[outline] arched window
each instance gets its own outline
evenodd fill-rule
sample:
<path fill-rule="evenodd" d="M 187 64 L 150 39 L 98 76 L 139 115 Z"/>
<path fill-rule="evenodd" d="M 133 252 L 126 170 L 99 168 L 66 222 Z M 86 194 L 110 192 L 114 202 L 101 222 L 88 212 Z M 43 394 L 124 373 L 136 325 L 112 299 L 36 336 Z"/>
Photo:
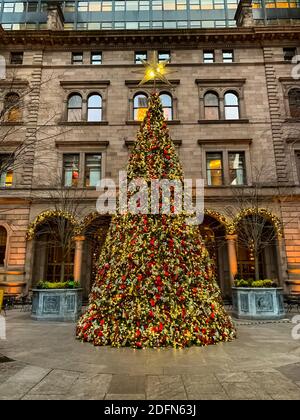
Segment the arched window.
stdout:
<path fill-rule="evenodd" d="M 4 264 L 6 251 L 7 237 L 7 233 L 6 229 L 2 226 L 0 226 L 0 266 L 3 266 Z"/>
<path fill-rule="evenodd" d="M 293 118 L 299 118 L 300 116 L 300 89 L 295 88 L 290 90 L 288 96 L 290 112 L 290 116 Z"/>
<path fill-rule="evenodd" d="M 68 102 L 68 106 L 67 121 L 73 122 L 77 121 L 81 121 L 82 117 L 82 99 L 81 95 L 77 94 L 73 94 L 69 97 Z"/>
<path fill-rule="evenodd" d="M 207 92 L 204 97 L 204 108 L 205 112 L 204 113 L 205 119 L 210 120 L 215 120 L 219 119 L 220 115 L 219 108 L 219 99 L 218 95 L 214 92 Z"/>
<path fill-rule="evenodd" d="M 4 107 L 5 117 L 6 121 L 11 122 L 20 121 L 21 119 L 21 115 L 20 98 L 18 94 L 16 93 L 10 93 L 6 95 L 4 102 Z"/>
<path fill-rule="evenodd" d="M 88 97 L 87 113 L 87 121 L 90 122 L 98 122 L 102 120 L 102 99 L 101 95 L 97 94 L 93 94 Z"/>
<path fill-rule="evenodd" d="M 227 92 L 225 95 L 225 103 L 224 101 L 225 109 L 225 119 L 239 119 L 240 115 L 239 110 L 239 99 L 236 93 L 232 92 Z"/>
<path fill-rule="evenodd" d="M 173 100 L 171 95 L 166 93 L 162 93 L 161 95 L 160 93 L 160 99 L 163 109 L 164 114 L 164 118 L 167 120 L 172 120 L 173 118 Z"/>
<path fill-rule="evenodd" d="M 146 114 L 148 107 L 148 97 L 143 93 L 139 93 L 134 96 L 133 105 L 134 116 L 134 120 L 138 121 L 142 121 L 146 115 Z"/>

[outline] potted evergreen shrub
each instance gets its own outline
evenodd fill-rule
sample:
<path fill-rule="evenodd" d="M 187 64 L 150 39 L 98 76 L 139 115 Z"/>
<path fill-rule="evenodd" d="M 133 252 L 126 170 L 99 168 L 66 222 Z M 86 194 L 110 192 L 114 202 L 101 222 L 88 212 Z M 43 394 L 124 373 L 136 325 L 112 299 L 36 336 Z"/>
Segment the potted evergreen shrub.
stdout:
<path fill-rule="evenodd" d="M 285 316 L 283 301 L 282 288 L 278 287 L 275 281 L 269 279 L 261 280 L 254 280 L 236 279 L 234 287 L 232 287 L 233 297 L 233 314 L 236 318 L 245 319 L 259 319 L 263 320 L 268 319 L 281 319 Z"/>
<path fill-rule="evenodd" d="M 37 284 L 36 288 L 32 289 L 33 294 L 32 307 L 32 312 L 31 317 L 36 320 L 61 321 L 76 321 L 81 314 L 82 300 L 82 289 L 80 288 L 80 284 L 71 280 L 69 281 L 52 283 L 54 282 L 41 281 Z"/>

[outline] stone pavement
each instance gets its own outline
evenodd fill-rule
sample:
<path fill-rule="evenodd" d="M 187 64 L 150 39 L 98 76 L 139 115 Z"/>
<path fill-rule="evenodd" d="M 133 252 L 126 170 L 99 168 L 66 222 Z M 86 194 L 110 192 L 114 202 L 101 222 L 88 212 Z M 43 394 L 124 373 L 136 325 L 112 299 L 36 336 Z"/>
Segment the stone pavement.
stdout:
<path fill-rule="evenodd" d="M 232 342 L 205 347 L 194 347 L 182 350 L 166 349 L 157 349 L 135 350 L 128 348 L 96 348 L 87 343 L 82 343 L 74 339 L 75 324 L 65 323 L 46 323 L 31 321 L 29 313 L 12 310 L 7 312 L 7 340 L 0 340 L 0 399 L 152 399 L 156 400 L 171 399 L 300 399 L 300 340 L 294 340 L 290 334 L 294 325 L 290 322 L 280 322 L 257 324 L 240 322 L 237 327 L 238 331 L 238 339 Z"/>

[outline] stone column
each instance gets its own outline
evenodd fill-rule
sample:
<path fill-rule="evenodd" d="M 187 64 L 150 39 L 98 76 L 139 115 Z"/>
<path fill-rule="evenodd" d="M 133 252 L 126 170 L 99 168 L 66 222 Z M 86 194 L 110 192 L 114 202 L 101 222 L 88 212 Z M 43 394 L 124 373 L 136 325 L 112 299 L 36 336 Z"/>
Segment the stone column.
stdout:
<path fill-rule="evenodd" d="M 237 254 L 236 245 L 237 235 L 227 235 L 226 237 L 228 253 L 229 267 L 230 279 L 230 283 L 232 287 L 234 283 L 234 278 L 237 273 L 238 269 L 237 258 Z"/>
<path fill-rule="evenodd" d="M 74 238 L 75 242 L 75 247 L 74 266 L 74 281 L 81 283 L 82 259 L 83 261 L 83 247 L 85 239 L 85 237 L 83 236 L 78 236 Z"/>

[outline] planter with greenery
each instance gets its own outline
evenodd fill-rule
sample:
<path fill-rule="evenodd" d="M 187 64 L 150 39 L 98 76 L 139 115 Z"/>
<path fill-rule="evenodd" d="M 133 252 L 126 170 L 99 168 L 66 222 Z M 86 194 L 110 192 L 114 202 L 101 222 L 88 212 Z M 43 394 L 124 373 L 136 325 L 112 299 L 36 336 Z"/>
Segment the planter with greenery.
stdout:
<path fill-rule="evenodd" d="M 249 280 L 239 279 L 235 281 L 235 285 L 232 289 L 233 295 L 233 314 L 236 318 L 245 319 L 259 319 L 263 320 L 270 319 L 281 319 L 285 315 L 283 303 L 282 288 L 278 287 L 276 283 L 272 280 L 267 279 L 265 280 Z"/>
<path fill-rule="evenodd" d="M 82 300 L 82 290 L 79 284 L 73 281 L 60 282 L 54 283 L 44 281 L 40 281 L 34 289 L 33 288 L 32 318 L 36 320 L 59 321 L 76 321 L 81 314 Z"/>

